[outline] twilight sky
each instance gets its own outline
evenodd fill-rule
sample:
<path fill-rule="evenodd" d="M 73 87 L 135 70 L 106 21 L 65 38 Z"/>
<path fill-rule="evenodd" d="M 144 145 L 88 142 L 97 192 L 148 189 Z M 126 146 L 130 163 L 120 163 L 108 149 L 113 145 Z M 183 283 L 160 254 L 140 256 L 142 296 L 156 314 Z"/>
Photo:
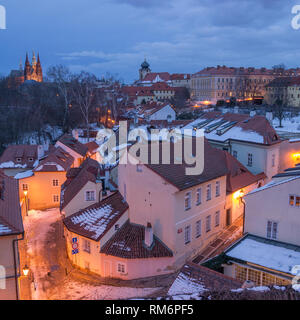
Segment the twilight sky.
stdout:
<path fill-rule="evenodd" d="M 87 70 L 100 76 L 108 72 L 116 74 L 128 82 L 137 78 L 140 65 L 146 55 L 153 71 L 160 71 L 194 73 L 207 66 L 220 65 L 236 66 L 271 67 L 275 64 L 283 63 L 288 67 L 300 66 L 300 30 L 291 29 L 291 21 L 294 16 L 291 11 L 294 4 L 300 4 L 300 0 L 0 0 L 0 5 L 6 6 L 7 16 L 7 30 L 0 30 L 0 74 L 6 75 L 12 69 L 17 69 L 21 58 L 24 62 L 26 52 L 39 51 L 44 72 L 52 64 L 66 64 L 74 71 Z"/>

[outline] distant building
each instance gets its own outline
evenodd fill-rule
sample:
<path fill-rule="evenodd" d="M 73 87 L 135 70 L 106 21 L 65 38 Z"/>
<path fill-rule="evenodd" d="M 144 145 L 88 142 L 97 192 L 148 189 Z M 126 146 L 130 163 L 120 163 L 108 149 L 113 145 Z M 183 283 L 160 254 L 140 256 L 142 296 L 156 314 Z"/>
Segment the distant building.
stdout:
<path fill-rule="evenodd" d="M 279 99 L 281 101 L 284 107 L 300 107 L 300 76 L 295 77 L 285 77 L 277 78 L 270 82 L 266 87 L 265 102 L 270 105 L 274 105 Z"/>
<path fill-rule="evenodd" d="M 239 67 L 241 68 L 222 66 L 215 67 L 208 67 L 192 75 L 191 86 L 191 98 L 196 101 L 208 101 L 212 104 L 216 104 L 217 100 L 226 100 L 234 97 L 234 98 L 242 100 L 251 100 L 255 98 L 264 98 L 266 91 L 264 87 L 277 77 L 288 76 L 296 76 L 299 72 L 299 70 L 293 69 L 288 70 L 280 69 L 270 69 L 262 68 L 258 69 L 250 67 L 249 68 Z"/>
<path fill-rule="evenodd" d="M 253 115 L 252 116 L 232 113 L 210 112 L 203 112 L 201 116 L 196 120 L 188 124 L 185 129 L 203 129 L 206 137 L 212 146 L 227 151 L 245 166 L 249 170 L 254 174 L 265 173 L 269 179 L 280 171 L 280 156 L 284 156 L 281 152 L 281 145 L 282 141 L 267 119 L 263 116 Z"/>
<path fill-rule="evenodd" d="M 142 86 L 151 86 L 156 83 L 162 82 L 172 87 L 182 87 L 189 88 L 190 86 L 191 75 L 189 74 L 171 74 L 167 72 L 153 72 L 151 71 L 149 63 L 145 60 L 141 65 L 141 67 L 139 71 L 139 80 L 135 82 L 135 85 Z"/>
<path fill-rule="evenodd" d="M 37 59 L 34 52 L 33 54 L 32 61 L 31 65 L 28 58 L 28 54 L 26 54 L 25 67 L 23 70 L 22 62 L 20 63 L 19 70 L 12 70 L 9 76 L 9 80 L 8 85 L 10 87 L 16 87 L 20 85 L 26 81 L 26 80 L 30 80 L 38 82 L 43 82 L 43 73 L 39 55 L 39 53 Z"/>

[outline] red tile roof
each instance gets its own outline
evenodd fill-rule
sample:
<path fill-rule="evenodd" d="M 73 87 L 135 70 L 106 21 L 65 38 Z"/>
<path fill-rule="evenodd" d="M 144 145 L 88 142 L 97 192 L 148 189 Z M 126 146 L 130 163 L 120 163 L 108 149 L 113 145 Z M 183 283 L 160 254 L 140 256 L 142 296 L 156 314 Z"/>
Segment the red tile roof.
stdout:
<path fill-rule="evenodd" d="M 60 172 L 66 171 L 73 165 L 74 159 L 71 155 L 61 148 L 59 147 L 57 148 L 52 148 L 50 152 L 46 157 L 41 160 L 39 164 L 34 170 L 36 172 L 55 172 L 62 171 Z"/>
<path fill-rule="evenodd" d="M 64 224 L 68 230 L 84 237 L 91 239 L 95 241 L 99 241 L 110 229 L 128 209 L 128 204 L 124 199 L 118 191 L 106 198 L 100 202 L 71 215 L 63 220 Z"/>
<path fill-rule="evenodd" d="M 21 212 L 19 198 L 19 194 L 18 181 L 14 179 L 7 176 L 0 170 L 0 236 L 3 236 L 13 234 L 20 234 L 24 232 Z"/>
<path fill-rule="evenodd" d="M 189 80 L 191 77 L 191 75 L 189 74 L 171 74 L 170 79 L 173 80 Z"/>
<path fill-rule="evenodd" d="M 204 170 L 202 174 L 198 175 L 186 175 L 186 168 L 189 167 L 187 164 L 174 164 L 174 159 L 171 159 L 171 164 L 146 164 L 146 166 L 170 183 L 180 190 L 184 190 L 189 188 L 220 177 L 227 175 L 228 171 L 226 164 L 223 160 L 224 158 L 223 151 L 212 147 L 205 138 L 204 155 Z M 171 158 L 175 156 L 171 154 Z"/>
<path fill-rule="evenodd" d="M 141 81 L 146 82 L 153 82 L 158 76 L 161 80 L 165 81 L 169 81 L 170 79 L 170 74 L 167 72 L 161 72 L 159 73 L 148 73 L 144 79 Z"/>
<path fill-rule="evenodd" d="M 99 147 L 99 145 L 94 141 L 90 141 L 92 142 L 89 142 L 85 144 L 84 145 L 88 148 L 88 152 L 91 154 L 92 154 L 96 153 Z"/>
<path fill-rule="evenodd" d="M 100 252 L 105 254 L 122 258 L 127 259 L 145 259 L 149 258 L 172 257 L 173 255 L 171 250 L 154 235 L 154 240 L 153 244 L 151 248 L 147 248 L 144 243 L 145 230 L 145 226 L 133 224 L 127 221 L 122 227 L 103 247 Z"/>
<path fill-rule="evenodd" d="M 58 141 L 65 145 L 80 155 L 84 157 L 87 153 L 88 151 L 88 147 L 76 140 L 72 135 L 66 134 L 62 136 Z"/>
<path fill-rule="evenodd" d="M 17 166 L 21 166 L 24 168 L 32 169 L 36 160 L 38 159 L 38 145 L 11 145 L 6 148 L 4 152 L 0 158 L 0 165 L 4 164 L 3 168 L 5 167 L 5 163 L 9 163 L 10 162 L 15 163 L 13 164 Z M 20 158 L 21 162 L 16 162 L 17 158 Z M 30 162 L 29 159 L 33 159 Z M 8 168 L 12 166 L 7 166 Z"/>
<path fill-rule="evenodd" d="M 203 287 L 208 290 L 219 291 L 224 291 L 241 288 L 243 283 L 235 279 L 213 270 L 203 266 L 197 265 L 193 263 L 189 263 L 184 265 L 180 271 L 175 281 L 180 280 L 183 276 L 183 279 L 190 279 L 193 283 L 197 284 L 198 282 L 200 288 Z"/>
<path fill-rule="evenodd" d="M 219 161 L 224 161 L 228 169 L 228 172 L 226 182 L 226 187 L 227 193 L 232 193 L 243 188 L 266 178 L 266 174 L 262 173 L 258 175 L 254 175 L 235 158 L 227 152 L 223 150 L 223 155 L 224 159 Z"/>

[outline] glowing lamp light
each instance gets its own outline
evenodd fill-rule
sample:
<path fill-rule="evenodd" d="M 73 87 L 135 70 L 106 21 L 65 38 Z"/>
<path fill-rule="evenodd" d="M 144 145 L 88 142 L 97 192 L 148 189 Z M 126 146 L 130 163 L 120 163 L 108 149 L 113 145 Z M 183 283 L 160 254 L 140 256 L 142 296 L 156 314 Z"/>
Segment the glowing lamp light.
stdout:
<path fill-rule="evenodd" d="M 24 196 L 26 197 L 28 193 L 28 191 L 24 191 Z"/>
<path fill-rule="evenodd" d="M 295 153 L 292 155 L 295 160 L 300 160 L 300 153 Z"/>
<path fill-rule="evenodd" d="M 244 195 L 244 191 L 242 190 L 240 190 L 234 193 L 234 199 L 239 200 L 237 199 L 241 199 Z"/>
<path fill-rule="evenodd" d="M 26 264 L 25 267 L 23 269 L 23 273 L 25 277 L 27 277 L 29 273 L 29 268 Z"/>

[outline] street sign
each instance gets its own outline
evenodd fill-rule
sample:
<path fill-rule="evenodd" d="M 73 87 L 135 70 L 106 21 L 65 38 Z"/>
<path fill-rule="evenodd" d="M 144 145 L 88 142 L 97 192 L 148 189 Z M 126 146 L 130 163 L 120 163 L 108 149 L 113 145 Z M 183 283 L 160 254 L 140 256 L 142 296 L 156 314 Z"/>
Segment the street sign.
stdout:
<path fill-rule="evenodd" d="M 79 248 L 78 239 L 79 238 L 76 237 L 72 238 L 72 252 L 73 256 L 74 254 L 78 254 L 79 252 Z"/>

